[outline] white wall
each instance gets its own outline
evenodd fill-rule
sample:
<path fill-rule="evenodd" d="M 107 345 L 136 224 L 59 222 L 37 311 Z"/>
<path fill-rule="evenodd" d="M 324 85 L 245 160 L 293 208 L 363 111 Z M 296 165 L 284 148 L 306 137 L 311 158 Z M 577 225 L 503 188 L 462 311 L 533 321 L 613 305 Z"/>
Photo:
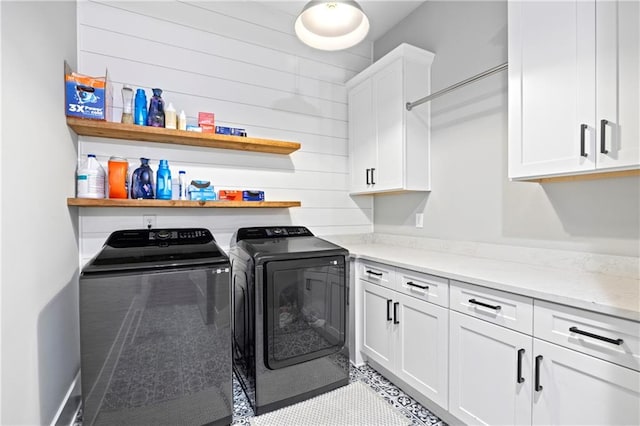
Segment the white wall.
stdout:
<path fill-rule="evenodd" d="M 246 128 L 249 136 L 298 141 L 303 148 L 289 156 L 130 142 L 80 137 L 79 155 L 94 153 L 105 166 L 110 155 L 126 156 L 132 170 L 138 167 L 140 156 L 148 156 L 155 172 L 160 158 L 168 160 L 173 174 L 186 169 L 188 179 L 209 179 L 217 189 L 262 189 L 269 200 L 302 200 L 302 208 L 282 209 L 111 209 L 81 208 L 80 213 L 80 249 L 84 261 L 97 252 L 110 232 L 117 229 L 142 227 L 142 214 L 156 214 L 158 227 L 183 226 L 201 226 L 210 228 L 222 246 L 228 246 L 232 233 L 240 226 L 288 224 L 307 225 L 314 233 L 323 235 L 372 232 L 372 200 L 365 198 L 351 199 L 348 194 L 348 144 L 346 92 L 343 83 L 371 63 L 371 44 L 366 43 L 345 52 L 322 52 L 306 47 L 293 34 L 294 17 L 272 7 L 266 2 L 154 2 L 152 8 L 148 2 L 82 2 L 78 3 L 79 37 L 78 56 L 79 68 L 83 73 L 101 75 L 107 66 L 115 89 L 115 120 L 119 120 L 121 103 L 120 90 L 123 84 L 146 88 L 148 98 L 152 87 L 162 87 L 165 103 L 171 101 L 178 111 L 183 108 L 194 125 L 199 111 L 213 111 L 220 125 Z"/>
<path fill-rule="evenodd" d="M 78 274 L 77 213 L 67 207 L 65 199 L 74 193 L 73 173 L 76 162 L 77 140 L 64 122 L 63 61 L 76 62 L 76 2 L 4 2 L 0 3 L 1 17 L 2 153 L 0 170 L 1 218 L 0 256 L 2 289 L 1 310 L 2 371 L 1 380 L 2 398 L 0 423 L 7 425 L 28 424 L 50 424 L 79 367 L 77 288 Z"/>
<path fill-rule="evenodd" d="M 640 233 L 640 179 L 636 177 L 605 180 L 548 184 L 509 182 L 507 178 L 507 75 L 501 73 L 448 94 L 431 102 L 432 126 L 431 143 L 432 193 L 378 196 L 374 202 L 376 232 L 454 240 L 473 241 L 638 256 Z M 507 61 L 507 1 L 427 1 L 402 22 L 374 43 L 374 60 L 379 58 L 403 41 L 434 52 L 431 87 L 434 92 L 490 68 Z M 424 211 L 424 229 L 415 228 L 415 215 Z M 427 94 L 415 93 L 415 100 Z"/>

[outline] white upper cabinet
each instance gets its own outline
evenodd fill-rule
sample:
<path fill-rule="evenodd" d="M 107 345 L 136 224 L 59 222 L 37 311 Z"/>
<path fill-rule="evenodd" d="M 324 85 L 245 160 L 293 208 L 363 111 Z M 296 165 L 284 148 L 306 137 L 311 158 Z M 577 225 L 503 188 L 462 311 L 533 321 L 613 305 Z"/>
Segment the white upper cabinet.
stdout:
<path fill-rule="evenodd" d="M 432 53 L 403 43 L 378 61 L 347 82 L 349 105 L 349 126 L 351 173 L 351 194 L 404 191 L 430 191 L 429 148 L 430 131 L 429 126 L 429 104 L 424 104 L 410 111 L 406 111 L 406 103 L 428 95 L 430 88 L 430 68 L 434 57 Z"/>
<path fill-rule="evenodd" d="M 376 163 L 376 146 L 375 129 L 373 125 L 367 126 L 357 126 L 350 125 L 349 130 L 351 169 L 351 190 L 357 192 L 365 192 L 370 184 L 370 171 L 371 165 Z M 349 105 L 349 122 L 365 123 L 366 122 L 373 123 L 373 82 L 367 79 L 349 91 L 348 99 Z"/>
<path fill-rule="evenodd" d="M 509 38 L 509 177 L 515 179 L 557 176 L 619 170 L 636 169 L 640 164 L 639 102 L 640 94 L 638 83 L 640 72 L 638 61 L 640 54 L 640 40 L 638 28 L 640 24 L 640 10 L 637 2 L 589 1 L 572 1 L 542 2 L 528 1 L 508 3 Z"/>
<path fill-rule="evenodd" d="M 598 168 L 637 167 L 640 163 L 640 1 L 597 1 L 596 6 L 596 38 L 597 66 L 596 70 L 597 130 L 601 132 L 599 136 L 596 163 Z"/>

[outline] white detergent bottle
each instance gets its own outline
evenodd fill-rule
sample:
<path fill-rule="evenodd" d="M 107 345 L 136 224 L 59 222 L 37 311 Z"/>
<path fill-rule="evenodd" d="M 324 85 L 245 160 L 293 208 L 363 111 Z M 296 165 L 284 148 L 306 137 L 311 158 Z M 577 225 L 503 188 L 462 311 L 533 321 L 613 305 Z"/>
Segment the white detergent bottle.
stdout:
<path fill-rule="evenodd" d="M 77 176 L 77 198 L 105 198 L 105 180 L 106 174 L 103 167 L 102 167 L 93 154 L 89 154 L 81 166 L 78 167 Z"/>
<path fill-rule="evenodd" d="M 181 130 L 186 130 L 187 122 L 186 114 L 185 114 L 184 110 L 181 110 L 181 111 L 178 118 L 178 129 Z"/>
<path fill-rule="evenodd" d="M 169 102 L 169 105 L 164 109 L 165 117 L 165 128 L 170 129 L 176 129 L 177 127 L 177 120 L 176 111 L 171 102 Z"/>

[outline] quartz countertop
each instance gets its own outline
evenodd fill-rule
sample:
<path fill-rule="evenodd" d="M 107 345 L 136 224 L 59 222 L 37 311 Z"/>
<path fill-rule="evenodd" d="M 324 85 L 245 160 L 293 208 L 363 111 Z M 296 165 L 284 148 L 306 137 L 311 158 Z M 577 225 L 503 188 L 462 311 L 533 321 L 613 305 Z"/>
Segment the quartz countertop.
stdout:
<path fill-rule="evenodd" d="M 640 279 L 610 275 L 603 273 L 576 271 L 511 261 L 484 258 L 387 244 L 354 242 L 340 244 L 349 250 L 353 257 L 382 263 L 491 288 L 607 314 L 640 322 Z"/>

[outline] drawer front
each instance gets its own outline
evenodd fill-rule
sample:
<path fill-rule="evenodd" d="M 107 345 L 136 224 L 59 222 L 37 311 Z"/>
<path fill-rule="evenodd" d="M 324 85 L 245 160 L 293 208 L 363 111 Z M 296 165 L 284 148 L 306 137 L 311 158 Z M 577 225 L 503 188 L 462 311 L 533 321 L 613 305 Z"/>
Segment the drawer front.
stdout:
<path fill-rule="evenodd" d="M 395 268 L 387 265 L 374 262 L 361 261 L 359 267 L 359 278 L 369 282 L 381 285 L 394 290 L 395 284 Z"/>
<path fill-rule="evenodd" d="M 450 283 L 450 309 L 476 317 L 523 333 L 531 335 L 533 331 L 533 300 L 528 297 L 486 288 L 453 280 Z"/>
<path fill-rule="evenodd" d="M 396 290 L 413 297 L 439 305 L 446 308 L 449 307 L 449 283 L 448 279 L 418 272 L 397 268 L 396 273 Z"/>
<path fill-rule="evenodd" d="M 536 300 L 534 310 L 534 335 L 539 338 L 632 369 L 640 372 L 640 323 L 593 312 L 547 302 Z"/>

